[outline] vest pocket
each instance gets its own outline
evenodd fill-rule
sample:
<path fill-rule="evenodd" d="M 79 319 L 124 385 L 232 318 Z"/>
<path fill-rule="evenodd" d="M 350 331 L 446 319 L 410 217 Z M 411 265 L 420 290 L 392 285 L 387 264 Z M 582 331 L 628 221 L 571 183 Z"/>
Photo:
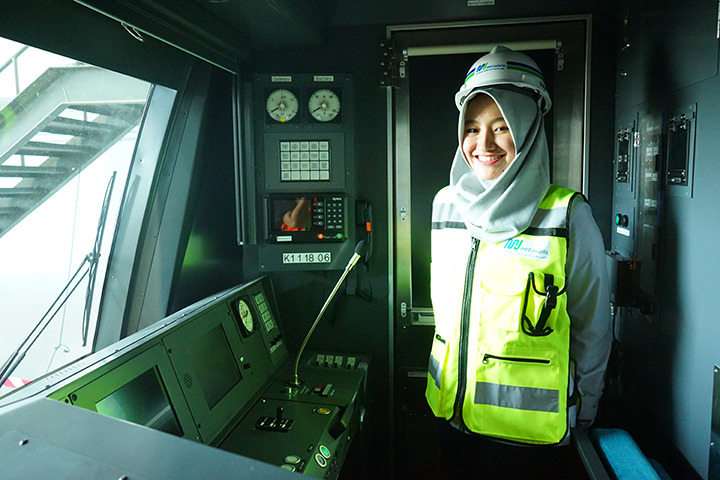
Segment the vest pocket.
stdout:
<path fill-rule="evenodd" d="M 479 278 L 481 301 L 473 304 L 473 310 L 477 309 L 477 313 L 473 312 L 473 318 L 479 317 L 479 324 L 483 327 L 509 331 L 519 331 L 520 326 L 522 302 L 527 283 L 526 278 L 484 274 Z"/>
<path fill-rule="evenodd" d="M 563 367 L 557 353 L 551 350 L 519 347 L 499 347 L 494 350 L 485 345 L 478 355 L 474 388 L 467 397 L 462 419 L 473 432 L 527 443 L 546 444 L 558 443 L 564 437 L 567 427 L 566 401 L 567 381 L 563 376 Z"/>

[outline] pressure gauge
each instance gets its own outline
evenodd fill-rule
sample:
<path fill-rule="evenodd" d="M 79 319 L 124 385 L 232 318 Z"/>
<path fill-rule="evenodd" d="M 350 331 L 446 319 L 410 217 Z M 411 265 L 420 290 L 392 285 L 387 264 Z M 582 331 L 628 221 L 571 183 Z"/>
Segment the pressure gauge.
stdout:
<path fill-rule="evenodd" d="M 330 90 L 326 89 L 321 89 L 314 92 L 310 97 L 308 106 L 311 114 L 315 119 L 321 122 L 327 122 L 336 118 L 340 111 L 340 100 L 337 94 Z"/>
<path fill-rule="evenodd" d="M 253 333 L 254 329 L 254 320 L 250 308 L 245 300 L 239 300 L 237 304 L 237 310 L 243 327 L 247 335 Z"/>
<path fill-rule="evenodd" d="M 297 97 L 290 91 L 283 89 L 279 89 L 272 92 L 267 98 L 266 107 L 268 113 L 272 119 L 283 123 L 292 120 L 298 112 L 299 108 Z"/>

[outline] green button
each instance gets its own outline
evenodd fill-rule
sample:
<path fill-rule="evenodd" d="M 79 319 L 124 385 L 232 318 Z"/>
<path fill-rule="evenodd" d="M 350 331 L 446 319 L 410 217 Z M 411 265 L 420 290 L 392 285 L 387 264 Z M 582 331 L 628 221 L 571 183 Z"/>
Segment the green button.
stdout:
<path fill-rule="evenodd" d="M 321 455 L 327 459 L 329 459 L 331 455 L 330 451 L 326 446 L 322 445 L 320 445 L 318 449 Z"/>

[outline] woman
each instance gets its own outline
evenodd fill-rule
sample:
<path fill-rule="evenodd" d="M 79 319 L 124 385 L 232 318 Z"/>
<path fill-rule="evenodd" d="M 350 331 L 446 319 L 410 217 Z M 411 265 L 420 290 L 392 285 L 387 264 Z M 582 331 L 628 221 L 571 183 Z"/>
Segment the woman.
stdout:
<path fill-rule="evenodd" d="M 603 387 L 603 376 L 610 348 L 609 294 L 602 239 L 590 209 L 580 194 L 549 183 L 549 156 L 543 120 L 552 105 L 539 68 L 528 56 L 499 46 L 474 64 L 455 99 L 459 110 L 459 147 L 451 167 L 450 184 L 437 194 L 433 206 L 431 287 L 436 329 L 430 360 L 426 398 L 439 421 L 442 446 L 452 478 L 562 478 L 570 429 L 577 423 L 592 424 Z"/>

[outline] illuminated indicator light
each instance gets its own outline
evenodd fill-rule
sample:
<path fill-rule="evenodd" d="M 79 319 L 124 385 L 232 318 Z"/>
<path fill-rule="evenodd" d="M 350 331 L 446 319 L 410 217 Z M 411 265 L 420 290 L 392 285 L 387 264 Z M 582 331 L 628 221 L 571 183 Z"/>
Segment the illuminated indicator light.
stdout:
<path fill-rule="evenodd" d="M 331 457 L 331 453 L 329 449 L 325 446 L 324 445 L 320 445 L 318 449 L 321 455 L 327 459 L 328 459 Z"/>
<path fill-rule="evenodd" d="M 323 239 L 324 237 L 325 236 L 321 233 L 317 235 L 318 239 Z"/>
<path fill-rule="evenodd" d="M 330 409 L 323 407 L 321 407 L 317 409 L 317 413 L 322 415 L 326 415 L 330 413 Z"/>
<path fill-rule="evenodd" d="M 371 231 L 371 224 L 370 222 L 366 222 L 366 231 L 369 232 Z"/>
<path fill-rule="evenodd" d="M 341 239 L 343 238 L 343 235 L 341 233 L 337 233 L 339 234 L 336 234 L 336 238 Z"/>

